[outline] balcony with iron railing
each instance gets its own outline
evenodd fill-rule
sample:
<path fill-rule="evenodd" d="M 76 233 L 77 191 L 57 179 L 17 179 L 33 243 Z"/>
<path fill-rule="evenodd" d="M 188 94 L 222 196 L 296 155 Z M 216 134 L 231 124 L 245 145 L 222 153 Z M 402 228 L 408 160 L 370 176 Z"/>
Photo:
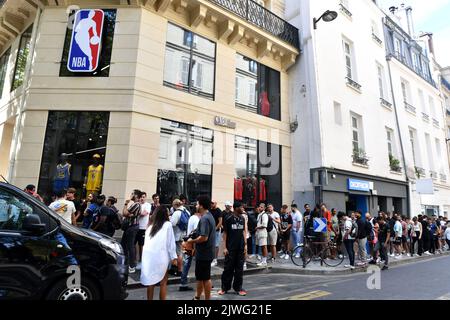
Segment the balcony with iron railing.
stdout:
<path fill-rule="evenodd" d="M 352 14 L 350 10 L 342 3 L 339 4 L 340 8 L 340 11 L 346 16 L 350 19 L 352 18 Z"/>
<path fill-rule="evenodd" d="M 347 85 L 348 86 L 353 89 L 360 93 L 361 93 L 361 89 L 362 87 L 359 83 L 352 79 L 348 77 L 346 77 L 346 81 Z"/>
<path fill-rule="evenodd" d="M 269 10 L 257 3 L 251 0 L 242 0 L 238 1 L 230 0 L 207 0 L 224 8 L 258 27 L 288 43 L 297 49 L 299 49 L 299 30 L 294 26 L 290 24 Z"/>
<path fill-rule="evenodd" d="M 447 180 L 447 176 L 444 174 L 440 174 L 440 178 L 441 182 L 446 182 Z"/>
<path fill-rule="evenodd" d="M 438 173 L 434 171 L 430 170 L 430 178 L 434 179 L 432 180 L 437 180 L 438 178 Z"/>
<path fill-rule="evenodd" d="M 440 127 L 440 122 L 436 119 L 433 118 L 433 125 L 438 128 Z"/>
<path fill-rule="evenodd" d="M 406 101 L 404 101 L 405 107 L 406 110 L 414 114 L 416 114 L 416 108 L 410 104 Z"/>
<path fill-rule="evenodd" d="M 372 38 L 377 44 L 382 45 L 383 42 L 378 35 L 373 32 L 372 33 Z"/>
<path fill-rule="evenodd" d="M 389 109 L 392 109 L 392 103 L 391 103 L 385 99 L 384 98 L 380 98 L 380 101 L 381 105 Z"/>
<path fill-rule="evenodd" d="M 422 113 L 422 117 L 423 121 L 427 122 L 428 124 L 430 120 L 430 116 L 427 114 L 423 112 Z"/>

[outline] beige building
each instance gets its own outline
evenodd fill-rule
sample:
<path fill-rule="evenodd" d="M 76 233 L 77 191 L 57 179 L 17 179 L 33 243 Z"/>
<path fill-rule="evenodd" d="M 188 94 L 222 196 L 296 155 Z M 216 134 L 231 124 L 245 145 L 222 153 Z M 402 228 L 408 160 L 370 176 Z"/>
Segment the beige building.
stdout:
<path fill-rule="evenodd" d="M 81 190 L 87 181 L 88 189 L 119 197 L 119 205 L 134 188 L 160 193 L 164 203 L 175 195 L 186 194 L 191 200 L 199 194 L 208 193 L 221 204 L 228 200 L 240 199 L 250 207 L 262 200 L 279 205 L 292 202 L 290 124 L 287 71 L 299 56 L 298 30 L 283 20 L 284 0 L 260 1 L 203 0 L 151 0 L 69 1 L 9 0 L 0 9 L 1 86 L 0 117 L 0 173 L 20 188 L 31 183 L 38 186 L 39 193 L 48 198 L 62 187 L 73 186 Z M 94 154 L 100 154 L 103 177 L 96 176 L 88 177 L 88 167 L 92 164 Z M 104 19 L 98 11 L 74 14 L 77 4 L 83 9 L 103 9 Z M 71 173 L 66 172 L 59 158 L 62 153 L 67 154 Z M 94 32 L 103 31 L 99 44 Z"/>

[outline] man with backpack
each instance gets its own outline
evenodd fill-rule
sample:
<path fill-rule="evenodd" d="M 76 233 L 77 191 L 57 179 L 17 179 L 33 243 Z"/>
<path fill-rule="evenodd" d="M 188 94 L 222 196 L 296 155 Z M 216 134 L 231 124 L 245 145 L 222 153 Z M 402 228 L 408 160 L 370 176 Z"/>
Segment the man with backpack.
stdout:
<path fill-rule="evenodd" d="M 114 235 L 116 229 L 113 224 L 114 218 L 118 216 L 108 207 L 104 205 L 106 198 L 104 195 L 100 195 L 96 198 L 98 207 L 95 213 L 94 213 L 92 230 L 105 234 L 111 237 Z"/>
<path fill-rule="evenodd" d="M 354 213 L 349 212 L 345 218 L 343 234 L 343 241 L 350 261 L 350 265 L 345 265 L 345 268 L 355 269 L 355 257 L 354 246 L 355 240 L 358 234 L 358 226 L 354 220 Z"/>
<path fill-rule="evenodd" d="M 182 245 L 183 239 L 186 235 L 190 214 L 183 205 L 180 199 L 175 199 L 172 203 L 173 214 L 170 217 L 170 221 L 172 224 L 175 239 L 176 243 L 176 250 L 178 259 L 177 261 L 178 273 L 174 274 L 174 275 L 178 276 L 182 274 L 183 262 L 183 258 Z"/>

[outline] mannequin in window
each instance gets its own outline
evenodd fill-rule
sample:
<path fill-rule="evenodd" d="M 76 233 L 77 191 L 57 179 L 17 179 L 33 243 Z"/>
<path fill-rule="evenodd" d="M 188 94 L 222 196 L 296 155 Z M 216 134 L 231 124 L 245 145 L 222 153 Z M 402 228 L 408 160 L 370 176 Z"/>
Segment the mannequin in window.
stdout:
<path fill-rule="evenodd" d="M 70 180 L 70 170 L 71 166 L 68 162 L 68 158 L 67 154 L 63 153 L 64 154 L 61 154 L 59 163 L 56 168 L 56 173 L 54 178 L 53 189 L 53 193 L 56 194 L 62 191 L 62 190 L 66 190 L 69 188 Z"/>
<path fill-rule="evenodd" d="M 100 193 L 102 186 L 103 167 L 100 163 L 101 156 L 99 154 L 95 154 L 93 157 L 93 164 L 89 166 L 88 170 L 87 175 L 85 178 L 84 187 L 86 190 L 87 194 L 92 194 L 90 193 L 97 195 Z"/>
<path fill-rule="evenodd" d="M 266 184 L 266 182 L 264 178 L 261 178 L 259 184 L 260 199 L 258 199 L 262 202 L 265 202 L 267 197 Z"/>
<path fill-rule="evenodd" d="M 263 85 L 261 88 L 261 92 L 259 98 L 259 102 L 261 115 L 268 117 L 270 114 L 270 103 L 268 95 L 268 93 L 265 89 Z"/>

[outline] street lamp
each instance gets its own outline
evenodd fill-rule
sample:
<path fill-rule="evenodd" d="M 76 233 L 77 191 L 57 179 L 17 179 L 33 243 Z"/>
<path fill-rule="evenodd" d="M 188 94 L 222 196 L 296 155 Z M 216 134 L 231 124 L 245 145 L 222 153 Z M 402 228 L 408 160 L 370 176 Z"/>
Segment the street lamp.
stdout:
<path fill-rule="evenodd" d="M 334 21 L 337 17 L 338 15 L 339 14 L 335 11 L 328 10 L 324 12 L 321 17 L 317 19 L 315 17 L 313 20 L 314 30 L 318 29 L 317 28 L 317 23 L 321 20 L 326 21 L 324 22 L 329 22 Z"/>

